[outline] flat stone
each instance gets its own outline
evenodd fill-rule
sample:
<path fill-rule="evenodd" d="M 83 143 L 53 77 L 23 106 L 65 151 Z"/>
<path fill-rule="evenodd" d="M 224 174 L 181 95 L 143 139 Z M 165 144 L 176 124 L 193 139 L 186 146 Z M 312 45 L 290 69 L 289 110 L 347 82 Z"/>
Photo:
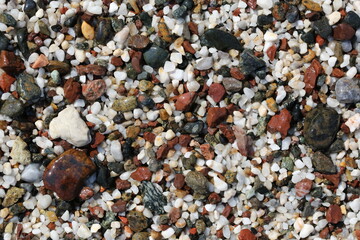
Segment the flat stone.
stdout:
<path fill-rule="evenodd" d="M 255 240 L 257 239 L 255 235 L 250 231 L 252 230 L 246 229 L 242 229 L 239 234 L 238 236 L 238 240 Z"/>
<path fill-rule="evenodd" d="M 197 135 L 201 133 L 204 127 L 204 123 L 201 121 L 197 121 L 195 122 L 189 122 L 185 124 L 183 129 L 184 129 L 185 132 L 189 134 L 193 134 Z"/>
<path fill-rule="evenodd" d="M 105 19 L 101 19 L 96 28 L 95 35 L 95 39 L 98 44 L 106 45 L 110 40 L 113 37 L 114 33 L 113 29 L 111 25 L 111 20 L 108 18 L 103 18 Z"/>
<path fill-rule="evenodd" d="M 96 170 L 96 166 L 90 159 L 85 152 L 74 149 L 71 149 L 66 151 L 56 158 L 52 160 L 48 166 L 47 166 L 43 176 L 44 186 L 48 189 L 56 192 L 59 197 L 63 200 L 68 201 L 72 200 L 78 196 L 81 190 L 86 179 Z"/>
<path fill-rule="evenodd" d="M 167 203 L 166 197 L 163 194 L 161 188 L 158 184 L 152 183 L 153 182 L 144 181 L 140 187 L 141 190 L 143 195 L 143 202 L 146 208 L 147 208 L 151 211 L 157 215 L 165 213 L 164 208 L 164 207 Z"/>
<path fill-rule="evenodd" d="M 326 212 L 326 220 L 330 223 L 335 224 L 339 223 L 342 219 L 342 213 L 341 209 L 338 205 L 332 204 L 328 209 Z"/>
<path fill-rule="evenodd" d="M 158 68 L 164 66 L 166 60 L 168 59 L 169 55 L 168 51 L 155 45 L 151 47 L 151 48 L 144 52 L 143 57 L 147 65 L 148 65 L 154 68 Z"/>
<path fill-rule="evenodd" d="M 280 111 L 280 114 L 278 114 L 272 117 L 269 122 L 267 126 L 268 131 L 272 133 L 279 132 L 281 133 L 282 138 L 285 138 L 290 127 L 290 124 L 292 117 L 290 113 L 287 109 L 286 110 L 285 108 Z"/>
<path fill-rule="evenodd" d="M 305 142 L 313 148 L 316 149 L 327 149 L 331 144 L 335 138 L 339 128 L 340 122 L 340 117 L 334 109 L 326 107 L 316 107 L 309 112 L 306 116 L 304 120 L 304 134 Z"/>
<path fill-rule="evenodd" d="M 257 25 L 262 26 L 264 26 L 269 25 L 273 23 L 273 16 L 271 15 L 259 15 L 257 19 Z"/>
<path fill-rule="evenodd" d="M 315 59 L 311 62 L 311 64 L 305 71 L 304 77 L 305 89 L 306 93 L 309 94 L 311 93 L 316 85 L 317 78 L 319 75 L 323 70 L 321 65 L 319 61 Z"/>
<path fill-rule="evenodd" d="M 10 157 L 16 162 L 24 165 L 28 165 L 31 161 L 31 155 L 30 151 L 25 148 L 27 148 L 27 144 L 23 141 L 21 137 L 18 136 L 14 141 L 12 149 L 10 153 Z"/>
<path fill-rule="evenodd" d="M 336 97 L 337 100 L 342 103 L 356 103 L 360 101 L 360 88 L 356 82 L 354 80 L 346 78 L 341 78 L 336 81 L 335 89 Z"/>
<path fill-rule="evenodd" d="M 90 101 L 94 101 L 99 98 L 105 93 L 106 89 L 106 85 L 104 80 L 100 79 L 96 80 L 95 80 L 88 82 L 90 83 L 84 84 L 82 86 L 82 93 L 86 100 Z"/>
<path fill-rule="evenodd" d="M 152 173 L 151 172 L 148 167 L 139 167 L 132 173 L 131 173 L 130 177 L 134 179 L 134 180 L 141 181 L 147 181 L 151 180 Z"/>
<path fill-rule="evenodd" d="M 317 3 L 311 0 L 302 0 L 302 4 L 308 9 L 312 11 L 314 11 L 318 12 L 322 11 L 322 10 L 321 6 Z"/>
<path fill-rule="evenodd" d="M 71 67 L 68 63 L 59 61 L 50 60 L 48 65 L 46 67 L 47 71 L 51 72 L 55 70 L 57 70 L 61 75 L 65 75 L 71 72 Z"/>
<path fill-rule="evenodd" d="M 39 86 L 37 85 L 33 76 L 27 73 L 21 73 L 17 78 L 17 91 L 22 99 L 23 99 L 30 102 L 34 102 L 38 100 L 41 96 L 42 92 Z"/>
<path fill-rule="evenodd" d="M 78 111 L 71 105 L 60 112 L 57 117 L 53 118 L 49 125 L 49 133 L 51 137 L 55 139 L 60 138 L 64 140 L 77 147 L 81 147 L 86 145 L 91 142 L 91 138 L 89 129 L 85 122 L 81 118 Z"/>
<path fill-rule="evenodd" d="M 236 138 L 236 141 L 239 152 L 244 156 L 253 156 L 254 152 L 252 145 L 252 141 L 251 137 L 246 135 L 246 133 L 243 129 L 238 126 L 233 126 L 234 134 Z"/>
<path fill-rule="evenodd" d="M 0 112 L 0 114 L 8 116 L 12 118 L 16 117 L 22 114 L 22 113 L 24 109 L 25 108 L 23 102 L 22 104 L 21 100 L 14 98 L 11 94 L 5 101 L 1 107 Z"/>
<path fill-rule="evenodd" d="M 195 192 L 201 194 L 207 194 L 208 192 L 208 181 L 206 177 L 201 173 L 196 171 L 189 171 L 185 177 L 185 181 L 188 186 Z"/>
<path fill-rule="evenodd" d="M 0 75 L 0 87 L 3 92 L 9 92 L 10 90 L 11 85 L 15 82 L 16 79 L 15 78 L 11 76 L 6 73 L 4 73 Z"/>
<path fill-rule="evenodd" d="M 295 23 L 299 18 L 299 11 L 297 7 L 298 6 L 291 5 L 293 6 L 290 6 L 286 14 L 286 19 L 287 19 L 289 23 Z"/>
<path fill-rule="evenodd" d="M 149 38 L 145 36 L 137 34 L 137 35 L 130 36 L 128 40 L 128 46 L 137 50 L 143 49 L 147 47 L 147 46 L 150 42 Z"/>
<path fill-rule="evenodd" d="M 129 222 L 129 226 L 133 232 L 140 232 L 144 229 L 148 227 L 148 220 L 143 214 L 143 213 L 136 211 L 130 211 L 126 216 Z"/>
<path fill-rule="evenodd" d="M 14 52 L 10 52 L 8 51 L 2 50 L 0 54 L 0 68 L 4 70 L 5 72 L 11 76 L 14 76 L 24 71 L 25 69 L 24 63 L 23 62 L 20 57 L 14 54 Z"/>
<path fill-rule="evenodd" d="M 218 29 L 210 29 L 205 31 L 203 35 L 200 37 L 201 45 L 204 45 L 210 47 L 214 47 L 219 50 L 224 51 L 228 51 L 232 49 L 239 50 L 239 51 L 243 49 L 242 45 L 241 45 L 239 40 L 236 37 L 229 33 Z"/>
<path fill-rule="evenodd" d="M 15 204 L 25 193 L 25 189 L 16 187 L 10 187 L 12 188 L 8 189 L 2 203 L 3 208 L 4 207 L 9 207 Z"/>
<path fill-rule="evenodd" d="M 41 54 L 37 59 L 32 65 L 33 66 L 31 67 L 36 69 L 44 67 L 48 65 L 49 63 L 48 59 L 47 58 L 44 54 Z"/>
<path fill-rule="evenodd" d="M 349 24 L 345 23 L 343 23 L 336 25 L 336 26 L 333 30 L 333 36 L 335 40 L 339 40 L 341 41 L 348 40 L 352 39 L 352 38 L 355 34 L 355 30 Z"/>
<path fill-rule="evenodd" d="M 226 77 L 228 78 L 223 78 L 222 82 L 226 91 L 231 92 L 239 92 L 242 88 L 242 82 L 234 78 Z"/>
<path fill-rule="evenodd" d="M 318 151 L 314 153 L 312 157 L 312 162 L 315 169 L 318 172 L 326 174 L 335 174 L 337 173 L 337 169 L 331 158 L 330 158 L 321 152 L 319 151 Z"/>
<path fill-rule="evenodd" d="M 107 68 L 106 67 L 94 64 L 90 64 L 86 65 L 80 65 L 76 66 L 76 68 L 78 72 L 79 75 L 91 74 L 99 76 L 102 76 L 106 74 L 107 70 Z"/>
<path fill-rule="evenodd" d="M 208 95 L 217 103 L 221 101 L 225 95 L 226 93 L 225 89 L 223 85 L 219 83 L 214 83 L 212 84 L 211 84 L 208 91 Z"/>
<path fill-rule="evenodd" d="M 72 103 L 79 98 L 80 98 L 81 94 L 81 86 L 79 82 L 72 78 L 68 78 L 63 87 L 64 91 L 64 96 L 66 99 L 68 103 Z"/>
<path fill-rule="evenodd" d="M 28 59 L 29 55 L 30 57 L 30 52 L 28 42 L 27 40 L 28 36 L 28 31 L 26 27 L 24 27 L 16 30 L 16 34 L 18 46 L 19 49 L 25 59 Z"/>
<path fill-rule="evenodd" d="M 95 31 L 93 27 L 85 21 L 83 21 L 81 26 L 81 30 L 84 37 L 88 40 L 93 40 L 95 36 Z"/>

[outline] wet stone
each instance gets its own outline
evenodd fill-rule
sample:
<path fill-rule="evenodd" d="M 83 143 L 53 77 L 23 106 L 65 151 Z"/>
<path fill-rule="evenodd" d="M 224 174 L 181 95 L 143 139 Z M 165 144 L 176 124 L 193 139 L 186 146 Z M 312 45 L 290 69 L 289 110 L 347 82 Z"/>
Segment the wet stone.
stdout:
<path fill-rule="evenodd" d="M 5 13 L 1 13 L 0 16 L 0 23 L 4 23 L 6 25 L 14 27 L 16 26 L 17 22 L 10 14 Z"/>
<path fill-rule="evenodd" d="M 327 149 L 331 144 L 336 136 L 339 127 L 340 121 L 340 117 L 334 109 L 325 107 L 317 107 L 310 111 L 306 116 L 304 122 L 304 134 L 305 142 L 315 149 Z"/>
<path fill-rule="evenodd" d="M 166 50 L 155 45 L 151 47 L 151 48 L 144 52 L 143 57 L 147 65 L 150 65 L 151 67 L 156 68 L 162 67 L 169 56 L 169 54 Z"/>
<path fill-rule="evenodd" d="M 22 72 L 25 70 L 25 67 L 23 62 L 20 57 L 14 54 L 14 52 L 10 52 L 8 51 L 2 50 L 0 54 L 0 68 L 5 71 L 5 72 L 11 76 L 13 76 Z"/>
<path fill-rule="evenodd" d="M 72 16 L 65 20 L 64 25 L 64 26 L 69 27 L 74 27 L 76 24 L 78 19 L 78 15 L 73 15 L 75 16 Z"/>
<path fill-rule="evenodd" d="M 30 0 L 26 0 L 24 6 L 24 11 L 29 18 L 30 18 L 35 15 L 35 14 L 37 10 L 37 6 L 35 2 L 36 1 Z"/>
<path fill-rule="evenodd" d="M 342 24 L 338 24 L 333 30 L 333 36 L 335 40 L 341 40 L 339 41 L 350 40 L 355 35 L 355 31 L 349 24 L 345 23 L 340 23 Z"/>
<path fill-rule="evenodd" d="M 336 97 L 337 100 L 342 103 L 356 103 L 360 101 L 360 88 L 356 82 L 354 80 L 346 78 L 341 78 L 336 81 L 335 89 Z"/>
<path fill-rule="evenodd" d="M 320 151 L 316 151 L 312 157 L 312 162 L 315 169 L 318 172 L 326 174 L 333 174 L 337 173 L 337 169 L 331 158 L 330 158 L 321 152 Z"/>
<path fill-rule="evenodd" d="M 9 207 L 16 203 L 25 193 L 25 190 L 22 188 L 14 187 L 10 187 L 12 188 L 8 189 L 3 200 L 2 205 L 4 207 Z"/>
<path fill-rule="evenodd" d="M 326 39 L 331 35 L 332 31 L 332 29 L 327 18 L 325 17 L 324 17 L 319 20 L 315 21 L 313 24 L 313 28 L 317 34 L 319 34 L 322 38 Z"/>
<path fill-rule="evenodd" d="M 27 42 L 27 37 L 28 35 L 27 28 L 21 28 L 16 31 L 17 41 L 19 49 L 22 54 L 26 59 L 30 56 L 30 51 Z"/>
<path fill-rule="evenodd" d="M 241 55 L 241 59 L 240 64 L 242 72 L 246 75 L 255 74 L 257 71 L 262 70 L 266 67 L 266 63 L 261 59 L 253 55 L 250 50 L 244 50 L 242 54 Z"/>
<path fill-rule="evenodd" d="M 236 37 L 229 33 L 218 29 L 210 29 L 206 31 L 205 31 L 203 35 L 200 38 L 201 44 L 210 47 L 214 47 L 219 50 L 224 51 L 228 51 L 232 49 L 238 50 L 242 50 L 243 47 L 241 46 L 240 42 Z"/>
<path fill-rule="evenodd" d="M 51 60 L 47 66 L 46 65 L 46 69 L 50 72 L 57 70 L 60 74 L 61 75 L 65 75 L 69 73 L 71 69 L 71 67 L 68 63 L 64 62 Z"/>
<path fill-rule="evenodd" d="M 115 111 L 119 111 L 124 112 L 131 111 L 136 108 L 137 104 L 137 99 L 135 98 L 137 97 L 131 96 L 115 100 L 112 107 Z"/>
<path fill-rule="evenodd" d="M 17 116 L 21 115 L 24 109 L 24 104 L 20 101 L 22 100 L 17 99 L 12 96 L 9 96 L 5 101 L 1 107 L 0 112 L 0 114 L 8 116 L 12 118 Z"/>
<path fill-rule="evenodd" d="M 20 96 L 20 97 L 29 102 L 34 102 L 38 100 L 41 96 L 41 90 L 39 86 L 35 83 L 35 80 L 33 76 L 27 73 L 21 73 L 17 78 L 17 90 Z"/>
<path fill-rule="evenodd" d="M 138 35 L 134 35 L 130 37 L 129 36 L 128 42 L 128 46 L 137 50 L 143 49 L 147 47 L 147 46 L 150 42 L 149 38 L 145 36 L 137 34 Z"/>
<path fill-rule="evenodd" d="M 208 181 L 206 177 L 201 173 L 196 171 L 190 171 L 185 177 L 185 181 L 188 186 L 195 192 L 201 194 L 207 194 L 208 192 Z"/>
<path fill-rule="evenodd" d="M 129 226 L 133 232 L 140 232 L 144 229 L 148 227 L 148 220 L 143 214 L 143 213 L 136 211 L 131 211 L 127 214 L 127 218 L 129 222 Z"/>
<path fill-rule="evenodd" d="M 0 32 L 0 50 L 4 50 L 8 49 L 10 44 L 10 40 L 3 34 L 5 33 Z"/>
<path fill-rule="evenodd" d="M 51 161 L 51 162 L 47 167 L 45 171 L 43 176 L 44 186 L 48 189 L 56 192 L 58 196 L 62 199 L 66 201 L 72 200 L 77 197 L 81 190 L 85 181 L 96 169 L 95 165 L 86 154 L 87 153 L 74 149 L 70 149 Z"/>
<path fill-rule="evenodd" d="M 143 194 L 143 202 L 146 208 L 147 208 L 157 215 L 165 213 L 164 208 L 163 208 L 167 203 L 166 197 L 163 194 L 159 185 L 156 184 L 151 182 L 145 181 L 145 183 L 144 181 L 140 187 L 140 188 Z"/>

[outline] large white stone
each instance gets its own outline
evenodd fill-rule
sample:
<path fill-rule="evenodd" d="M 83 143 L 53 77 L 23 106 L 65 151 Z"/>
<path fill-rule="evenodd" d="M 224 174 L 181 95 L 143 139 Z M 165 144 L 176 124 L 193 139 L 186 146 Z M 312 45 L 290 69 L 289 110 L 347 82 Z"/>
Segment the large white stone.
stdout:
<path fill-rule="evenodd" d="M 81 118 L 77 110 L 71 105 L 66 108 L 59 113 L 58 116 L 51 121 L 49 127 L 49 133 L 51 137 L 55 139 L 60 138 L 67 141 L 77 147 L 81 147 L 90 143 L 91 142 L 91 138 L 89 129 L 86 124 Z"/>

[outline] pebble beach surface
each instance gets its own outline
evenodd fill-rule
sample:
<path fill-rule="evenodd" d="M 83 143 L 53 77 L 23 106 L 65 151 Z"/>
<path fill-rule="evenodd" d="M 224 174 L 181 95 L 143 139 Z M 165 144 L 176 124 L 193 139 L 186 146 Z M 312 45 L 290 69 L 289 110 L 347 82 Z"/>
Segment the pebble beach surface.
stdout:
<path fill-rule="evenodd" d="M 0 0 L 0 239 L 38 240 L 81 239 L 158 240 L 162 239 L 201 240 L 229 239 L 234 240 L 323 239 L 360 240 L 360 85 L 360 1 L 355 0 L 98 0 Z"/>

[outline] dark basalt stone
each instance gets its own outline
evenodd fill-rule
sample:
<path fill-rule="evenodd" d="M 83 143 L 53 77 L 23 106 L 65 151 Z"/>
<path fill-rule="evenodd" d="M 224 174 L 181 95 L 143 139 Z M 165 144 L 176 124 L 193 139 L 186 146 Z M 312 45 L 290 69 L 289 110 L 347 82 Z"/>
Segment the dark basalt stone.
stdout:
<path fill-rule="evenodd" d="M 250 50 L 246 49 L 246 51 L 245 49 L 241 55 L 241 57 L 240 66 L 242 71 L 245 75 L 256 74 L 257 71 L 264 70 L 265 66 L 266 68 L 266 63 L 261 59 L 253 55 Z"/>
<path fill-rule="evenodd" d="M 19 93 L 20 97 L 27 101 L 31 103 L 37 101 L 41 96 L 41 90 L 39 86 L 37 85 L 33 76 L 27 73 L 21 73 L 17 78 L 17 92 Z"/>
<path fill-rule="evenodd" d="M 317 150 L 327 149 L 331 145 L 337 134 L 340 123 L 340 116 L 334 109 L 326 107 L 320 107 L 315 108 L 308 113 L 305 118 L 304 123 L 304 134 L 305 142 L 313 148 Z"/>
<path fill-rule="evenodd" d="M 210 47 L 214 47 L 219 50 L 224 51 L 228 51 L 232 49 L 239 50 L 240 52 L 243 48 L 239 41 L 236 37 L 229 33 L 218 29 L 209 29 L 200 37 L 201 45 L 204 45 Z"/>

